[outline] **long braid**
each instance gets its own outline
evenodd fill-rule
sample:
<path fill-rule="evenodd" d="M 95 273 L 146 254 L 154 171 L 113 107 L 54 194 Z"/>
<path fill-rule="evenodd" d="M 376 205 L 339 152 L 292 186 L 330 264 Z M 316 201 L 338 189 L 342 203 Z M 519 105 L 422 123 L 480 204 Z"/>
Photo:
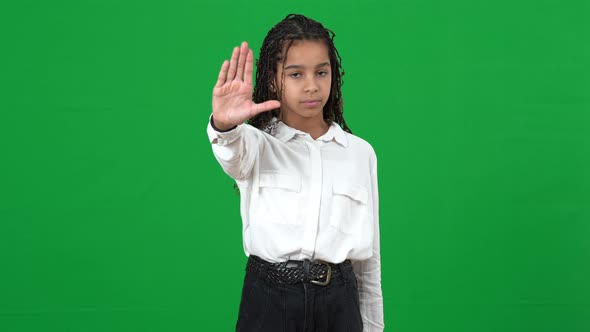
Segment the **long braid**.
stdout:
<path fill-rule="evenodd" d="M 341 65 L 342 60 L 333 42 L 335 35 L 331 30 L 324 28 L 321 23 L 298 14 L 290 14 L 270 30 L 263 42 L 257 63 L 256 82 L 253 95 L 253 102 L 259 103 L 269 100 L 279 100 L 282 92 L 277 90 L 274 82 L 277 72 L 277 65 L 282 59 L 283 47 L 286 55 L 294 40 L 321 40 L 327 43 L 332 75 L 330 96 L 323 109 L 323 116 L 328 125 L 335 121 L 346 132 L 352 133 L 343 117 L 343 105 L 341 89 L 343 83 L 341 78 L 345 74 Z M 280 116 L 280 110 L 276 109 L 268 112 L 263 112 L 249 119 L 248 123 L 262 130 L 269 130 L 272 118 Z"/>

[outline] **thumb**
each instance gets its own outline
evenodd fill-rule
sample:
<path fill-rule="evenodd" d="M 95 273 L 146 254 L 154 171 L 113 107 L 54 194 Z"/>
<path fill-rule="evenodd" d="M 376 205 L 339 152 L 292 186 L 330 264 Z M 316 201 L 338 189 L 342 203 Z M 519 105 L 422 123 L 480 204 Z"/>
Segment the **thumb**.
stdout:
<path fill-rule="evenodd" d="M 258 104 L 254 104 L 252 109 L 255 115 L 263 112 L 268 111 L 279 108 L 280 106 L 280 102 L 276 100 L 271 100 Z"/>

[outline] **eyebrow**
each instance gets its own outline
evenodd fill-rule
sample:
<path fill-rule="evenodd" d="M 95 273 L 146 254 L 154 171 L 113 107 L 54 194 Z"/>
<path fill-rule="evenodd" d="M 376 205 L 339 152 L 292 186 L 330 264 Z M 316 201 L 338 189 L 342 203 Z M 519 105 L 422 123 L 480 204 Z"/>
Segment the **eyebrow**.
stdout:
<path fill-rule="evenodd" d="M 290 69 L 305 69 L 305 66 L 301 65 L 293 64 L 295 65 L 290 65 L 286 67 L 285 66 L 285 70 Z M 329 62 L 326 62 L 316 65 L 316 68 L 325 67 L 325 66 L 329 66 L 330 64 Z"/>

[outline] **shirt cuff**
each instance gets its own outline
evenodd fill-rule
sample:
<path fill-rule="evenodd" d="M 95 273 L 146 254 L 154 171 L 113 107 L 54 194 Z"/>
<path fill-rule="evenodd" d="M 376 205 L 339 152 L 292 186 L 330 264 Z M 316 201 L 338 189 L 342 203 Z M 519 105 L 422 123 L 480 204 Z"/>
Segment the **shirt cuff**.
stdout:
<path fill-rule="evenodd" d="M 210 143 L 220 145 L 225 145 L 229 144 L 235 140 L 239 135 L 241 125 L 236 126 L 227 130 L 222 131 L 216 128 L 213 124 L 212 115 L 211 115 L 208 123 L 207 132 L 209 139 Z"/>

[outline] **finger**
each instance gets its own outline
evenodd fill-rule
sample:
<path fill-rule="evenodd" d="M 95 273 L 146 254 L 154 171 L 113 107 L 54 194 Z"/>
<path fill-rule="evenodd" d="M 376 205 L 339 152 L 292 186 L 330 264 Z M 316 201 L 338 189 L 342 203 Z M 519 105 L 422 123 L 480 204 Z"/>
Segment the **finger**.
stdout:
<path fill-rule="evenodd" d="M 280 106 L 280 102 L 276 100 L 271 100 L 258 104 L 254 104 L 252 110 L 254 114 L 252 116 L 263 112 L 268 111 L 279 108 Z"/>
<path fill-rule="evenodd" d="M 220 70 L 217 82 L 215 86 L 217 89 L 217 87 L 221 87 L 224 83 L 225 85 L 227 74 L 228 74 L 229 62 L 228 60 L 225 60 L 222 65 Z"/>
<path fill-rule="evenodd" d="M 251 49 L 248 50 L 248 55 L 247 55 L 245 67 L 244 82 L 251 85 L 252 84 L 253 68 L 253 53 Z"/>
<path fill-rule="evenodd" d="M 230 81 L 234 79 L 235 78 L 236 70 L 238 59 L 239 48 L 238 47 L 234 47 L 231 58 L 229 68 L 228 74 L 226 80 L 226 81 Z"/>
<path fill-rule="evenodd" d="M 245 63 L 248 52 L 248 46 L 247 42 L 243 41 L 241 45 L 239 55 L 238 63 L 237 68 L 237 72 L 235 78 L 237 80 L 243 80 L 244 68 Z"/>

